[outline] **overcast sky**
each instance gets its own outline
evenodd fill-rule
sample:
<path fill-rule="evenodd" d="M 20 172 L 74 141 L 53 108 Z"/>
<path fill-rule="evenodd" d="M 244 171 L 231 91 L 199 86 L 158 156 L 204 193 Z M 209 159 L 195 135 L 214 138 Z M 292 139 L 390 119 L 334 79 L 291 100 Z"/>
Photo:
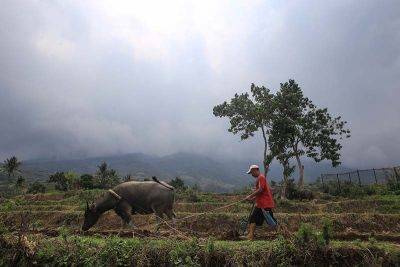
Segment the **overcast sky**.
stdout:
<path fill-rule="evenodd" d="M 294 78 L 314 102 L 347 120 L 352 131 L 352 138 L 344 144 L 342 160 L 346 165 L 356 167 L 377 167 L 400 163 L 400 2 L 367 0 L 351 1 L 100 1 L 56 1 L 2 0 L 0 13 L 0 160 L 14 154 L 23 159 L 42 158 L 74 158 L 135 152 L 162 155 L 183 151 L 228 158 L 257 157 L 262 156 L 262 148 L 257 140 L 241 142 L 226 131 L 228 125 L 227 120 L 212 117 L 212 107 L 232 97 L 234 93 L 249 90 L 251 83 L 264 85 L 275 92 L 281 82 Z"/>

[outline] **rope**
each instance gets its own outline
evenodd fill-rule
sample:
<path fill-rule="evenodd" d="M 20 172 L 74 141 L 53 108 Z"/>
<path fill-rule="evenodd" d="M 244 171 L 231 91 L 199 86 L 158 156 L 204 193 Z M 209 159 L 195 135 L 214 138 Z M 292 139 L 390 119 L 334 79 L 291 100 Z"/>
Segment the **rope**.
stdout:
<path fill-rule="evenodd" d="M 194 214 L 181 218 L 175 220 L 175 223 L 181 221 L 186 220 L 190 218 L 196 217 L 209 213 L 222 209 L 224 209 L 237 204 L 247 199 L 244 199 L 246 198 L 240 200 L 229 204 L 224 206 L 215 208 L 209 211 L 205 212 L 198 213 Z M 179 231 L 168 224 L 167 221 L 160 217 L 155 214 L 156 217 L 162 220 L 162 222 L 158 223 L 154 223 L 149 225 L 149 227 L 151 227 L 155 225 L 160 225 L 165 223 L 167 226 L 176 231 L 179 232 Z M 147 224 L 143 224 L 138 226 L 136 227 L 139 228 L 144 226 Z"/>
<path fill-rule="evenodd" d="M 245 198 L 240 200 L 221 207 L 218 207 L 209 211 L 193 214 L 182 218 L 176 219 L 175 219 L 174 223 L 181 221 L 186 220 L 190 218 L 196 217 L 209 213 L 222 209 L 224 209 L 237 204 L 247 199 Z M 174 227 L 173 227 L 163 218 L 159 216 L 154 212 L 154 214 L 157 218 L 161 220 L 161 222 L 148 225 L 148 227 L 151 227 L 155 225 L 159 226 L 163 224 L 164 224 L 168 227 L 176 232 L 185 238 L 188 239 L 189 237 L 185 235 L 185 234 Z M 110 189 L 108 191 L 112 196 L 116 198 L 120 201 L 122 200 L 122 197 L 118 195 L 115 191 L 114 191 Z M 141 225 L 134 227 L 138 229 L 140 228 L 146 225 L 147 224 L 143 224 Z M 145 211 L 146 210 L 136 204 L 135 206 L 137 207 L 143 211 Z"/>

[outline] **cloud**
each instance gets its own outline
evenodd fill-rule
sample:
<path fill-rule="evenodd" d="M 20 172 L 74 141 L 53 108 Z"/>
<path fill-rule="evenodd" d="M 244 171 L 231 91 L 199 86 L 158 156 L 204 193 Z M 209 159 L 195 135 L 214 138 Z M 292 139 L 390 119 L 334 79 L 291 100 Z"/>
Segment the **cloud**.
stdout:
<path fill-rule="evenodd" d="M 351 140 L 346 140 L 343 151 L 343 162 L 355 166 L 375 166 L 385 164 L 395 164 L 400 146 L 398 117 L 400 113 L 398 77 L 400 77 L 400 8 L 396 1 L 367 1 L 359 2 L 337 1 L 300 1 L 283 3 L 275 1 L 74 1 L 48 2 L 5 1 L 0 12 L 0 122 L 3 126 L 0 135 L 0 158 L 15 154 L 24 159 L 41 157 L 68 158 L 135 152 L 163 154 L 185 151 L 227 158 L 258 157 L 262 152 L 260 140 L 240 142 L 239 138 L 226 133 L 227 121 L 212 117 L 212 107 L 229 98 L 235 93 L 247 90 L 253 82 L 276 90 L 280 83 L 292 77 L 299 82 L 306 94 L 318 105 L 328 107 L 332 113 L 342 115 L 348 121 L 353 133 Z"/>

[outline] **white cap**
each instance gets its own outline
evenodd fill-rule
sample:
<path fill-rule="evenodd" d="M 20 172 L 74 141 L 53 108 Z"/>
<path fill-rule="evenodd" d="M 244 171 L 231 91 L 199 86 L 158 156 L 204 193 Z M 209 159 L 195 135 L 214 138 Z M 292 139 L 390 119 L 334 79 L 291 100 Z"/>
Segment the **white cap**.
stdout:
<path fill-rule="evenodd" d="M 247 170 L 247 174 L 250 174 L 252 169 L 259 169 L 259 166 L 257 165 L 251 165 L 248 171 Z"/>

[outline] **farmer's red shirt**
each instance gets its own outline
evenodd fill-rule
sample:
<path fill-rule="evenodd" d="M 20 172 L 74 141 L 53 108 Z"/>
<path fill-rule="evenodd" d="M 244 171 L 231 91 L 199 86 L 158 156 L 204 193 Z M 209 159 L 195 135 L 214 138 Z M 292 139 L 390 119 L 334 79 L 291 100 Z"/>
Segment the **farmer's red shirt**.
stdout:
<path fill-rule="evenodd" d="M 262 190 L 261 194 L 257 195 L 255 198 L 256 203 L 256 207 L 261 208 L 273 208 L 276 206 L 275 205 L 272 193 L 270 188 L 264 175 L 260 174 L 257 179 L 256 182 L 256 190 L 260 188 L 262 188 Z"/>

